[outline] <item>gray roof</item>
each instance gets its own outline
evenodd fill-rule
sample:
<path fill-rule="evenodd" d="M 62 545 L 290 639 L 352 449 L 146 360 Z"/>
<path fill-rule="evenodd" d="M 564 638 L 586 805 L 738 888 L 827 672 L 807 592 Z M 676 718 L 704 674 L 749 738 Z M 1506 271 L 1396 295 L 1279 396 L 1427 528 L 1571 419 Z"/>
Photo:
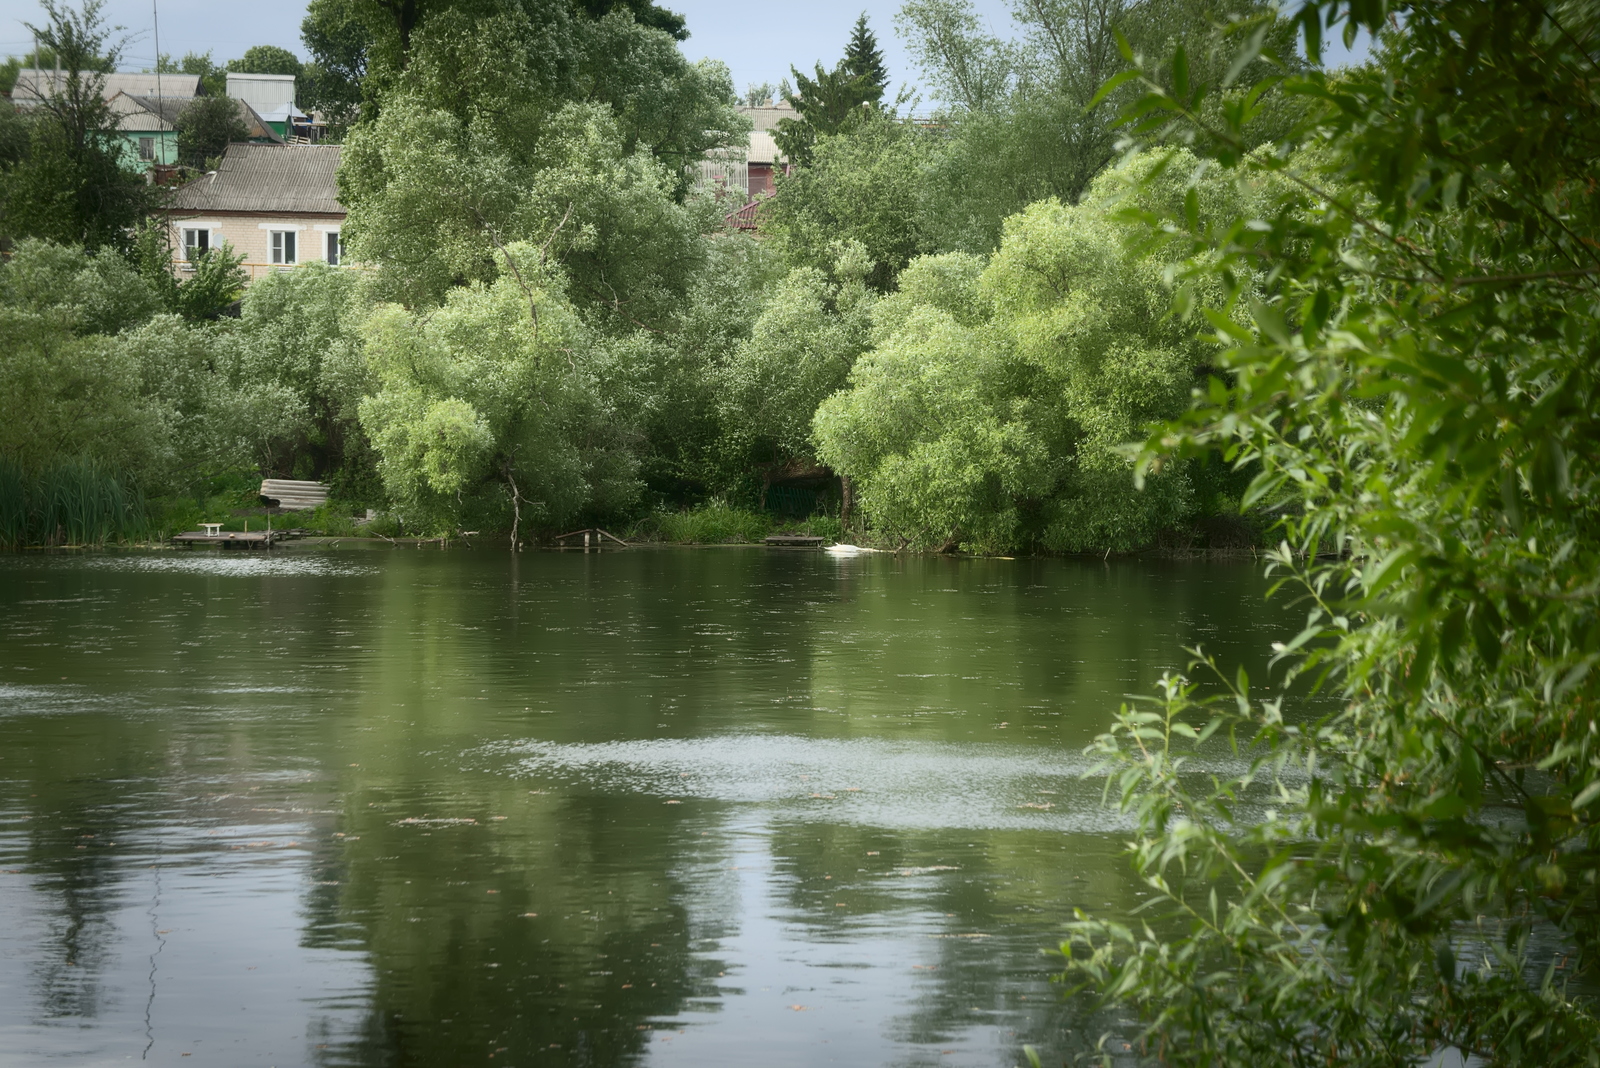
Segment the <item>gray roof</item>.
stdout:
<path fill-rule="evenodd" d="M 736 110 L 751 121 L 755 131 L 771 131 L 776 129 L 780 121 L 785 118 L 797 118 L 797 112 L 787 101 L 779 100 L 775 106 L 765 107 L 738 106 Z"/>
<path fill-rule="evenodd" d="M 168 205 L 171 210 L 197 212 L 216 211 L 345 214 L 345 208 L 338 203 L 336 175 L 342 146 L 335 145 L 272 145 L 237 143 L 229 145 L 218 170 L 177 189 Z"/>
<path fill-rule="evenodd" d="M 200 76 L 171 73 L 117 73 L 104 74 L 103 97 L 108 100 L 121 92 L 141 96 L 176 97 L 187 99 L 198 95 L 200 88 Z M 12 93 L 13 102 L 19 106 L 40 102 L 53 94 L 66 78 L 65 73 L 28 68 L 19 71 Z M 96 76 L 85 72 L 81 77 L 85 79 Z"/>
<path fill-rule="evenodd" d="M 118 129 L 125 131 L 171 131 L 179 114 L 191 100 L 187 98 L 141 96 L 120 91 L 109 103 L 113 114 L 118 116 Z"/>
<path fill-rule="evenodd" d="M 196 98 L 156 97 L 142 96 L 121 92 L 109 101 L 111 113 L 118 117 L 118 129 L 125 132 L 172 131 L 181 112 Z M 276 134 L 250 105 L 242 100 L 233 100 L 235 107 L 252 141 L 268 141 L 283 144 L 283 139 Z"/>

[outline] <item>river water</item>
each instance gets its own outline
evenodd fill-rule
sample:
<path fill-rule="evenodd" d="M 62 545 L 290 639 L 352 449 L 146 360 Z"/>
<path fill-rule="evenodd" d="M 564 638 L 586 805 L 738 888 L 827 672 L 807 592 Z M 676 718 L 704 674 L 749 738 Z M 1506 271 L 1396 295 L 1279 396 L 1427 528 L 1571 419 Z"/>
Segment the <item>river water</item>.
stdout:
<path fill-rule="evenodd" d="M 1128 1025 L 1062 996 L 1047 954 L 1074 906 L 1125 917 L 1143 898 L 1120 853 L 1124 824 L 1102 804 L 1082 751 L 1126 694 L 1144 693 L 1195 644 L 1259 670 L 1270 641 L 1293 631 L 1286 607 L 1268 607 L 1256 564 L 862 557 L 748 548 L 526 553 L 384 547 L 0 558 L 0 1064 L 487 1066 L 1020 1065 L 1025 1042 L 1056 1064 Z"/>

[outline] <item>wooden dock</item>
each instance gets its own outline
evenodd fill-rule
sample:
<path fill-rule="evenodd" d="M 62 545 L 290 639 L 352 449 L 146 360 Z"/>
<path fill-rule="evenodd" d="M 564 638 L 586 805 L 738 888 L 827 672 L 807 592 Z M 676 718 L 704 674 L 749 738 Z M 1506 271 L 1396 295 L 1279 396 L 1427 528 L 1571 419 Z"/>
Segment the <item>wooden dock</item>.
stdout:
<path fill-rule="evenodd" d="M 818 536 L 783 534 L 774 534 L 762 539 L 765 545 L 780 547 L 803 548 L 820 548 L 824 546 L 826 538 Z"/>
<path fill-rule="evenodd" d="M 627 542 L 599 528 L 585 528 L 556 536 L 551 540 L 560 548 L 574 548 L 580 546 L 586 550 L 592 546 L 600 549 L 604 544 L 604 539 L 608 539 L 619 547 L 628 548 Z"/>
<path fill-rule="evenodd" d="M 176 544 L 192 548 L 198 545 L 215 545 L 227 549 L 270 549 L 284 536 L 279 532 L 220 532 L 213 534 L 201 531 L 196 531 L 174 535 L 171 540 Z"/>

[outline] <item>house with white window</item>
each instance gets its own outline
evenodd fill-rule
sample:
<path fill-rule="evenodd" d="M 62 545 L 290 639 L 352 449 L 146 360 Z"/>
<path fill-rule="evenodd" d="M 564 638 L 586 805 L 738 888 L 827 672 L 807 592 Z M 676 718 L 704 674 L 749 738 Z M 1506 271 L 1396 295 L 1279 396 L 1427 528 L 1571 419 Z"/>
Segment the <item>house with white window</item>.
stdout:
<path fill-rule="evenodd" d="M 174 190 L 162 212 L 171 230 L 176 271 L 193 270 L 190 261 L 200 253 L 226 244 L 246 258 L 244 265 L 252 280 L 264 273 L 318 260 L 339 266 L 343 259 L 340 235 L 346 211 L 338 202 L 336 175 L 342 147 L 335 145 L 235 143 L 229 146 L 217 170 Z"/>

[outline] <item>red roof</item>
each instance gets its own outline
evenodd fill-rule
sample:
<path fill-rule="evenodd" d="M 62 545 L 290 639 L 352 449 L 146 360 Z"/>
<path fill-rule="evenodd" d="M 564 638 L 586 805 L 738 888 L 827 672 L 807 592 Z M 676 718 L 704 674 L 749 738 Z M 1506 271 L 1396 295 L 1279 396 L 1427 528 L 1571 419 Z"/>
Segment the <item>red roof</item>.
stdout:
<path fill-rule="evenodd" d="M 758 213 L 764 202 L 757 199 L 725 215 L 724 224 L 730 229 L 752 231 L 758 229 Z"/>

